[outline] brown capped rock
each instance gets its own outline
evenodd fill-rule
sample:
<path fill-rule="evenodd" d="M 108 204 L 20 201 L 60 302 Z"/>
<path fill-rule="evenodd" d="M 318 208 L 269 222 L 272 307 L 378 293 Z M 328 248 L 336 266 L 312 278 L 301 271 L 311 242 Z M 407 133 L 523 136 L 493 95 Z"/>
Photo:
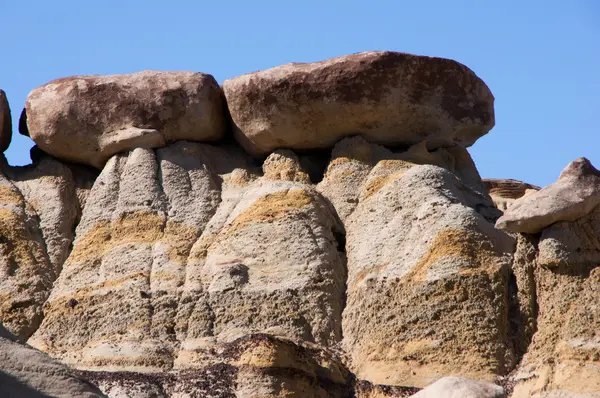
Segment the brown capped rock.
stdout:
<path fill-rule="evenodd" d="M 0 152 L 4 152 L 9 146 L 11 141 L 12 135 L 12 124 L 11 113 L 8 101 L 6 95 L 4 91 L 0 89 Z"/>
<path fill-rule="evenodd" d="M 557 181 L 539 191 L 516 200 L 512 205 L 496 223 L 496 227 L 502 229 L 513 232 L 530 233 L 535 233 L 552 224 L 561 221 L 574 221 L 590 213 L 600 202 L 600 171 L 595 168 L 588 159 L 581 157 L 570 163 L 561 173 Z"/>
<path fill-rule="evenodd" d="M 278 148 L 309 149 L 330 147 L 344 136 L 360 134 L 374 142 L 396 145 L 411 145 L 427 139 L 430 149 L 451 143 L 469 147 L 494 126 L 494 97 L 484 82 L 465 66 L 453 60 L 386 51 L 357 53 L 314 63 L 293 63 L 229 79 L 222 84 L 234 125 L 234 130 L 238 140 L 250 153 L 264 155 Z"/>
<path fill-rule="evenodd" d="M 223 137 L 227 125 L 221 89 L 211 75 L 201 73 L 145 71 L 133 74 L 102 76 L 77 76 L 55 80 L 33 90 L 29 95 L 20 125 L 21 134 L 30 136 L 42 150 L 60 159 L 87 164 L 101 169 L 111 155 L 138 147 L 152 148 L 165 146 L 169 142 L 178 140 L 201 141 L 214 141 Z"/>

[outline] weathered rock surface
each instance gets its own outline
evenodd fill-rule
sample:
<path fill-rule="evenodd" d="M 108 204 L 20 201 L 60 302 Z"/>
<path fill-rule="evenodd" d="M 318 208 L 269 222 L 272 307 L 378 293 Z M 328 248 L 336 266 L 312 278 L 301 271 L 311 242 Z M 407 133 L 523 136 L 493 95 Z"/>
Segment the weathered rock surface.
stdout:
<path fill-rule="evenodd" d="M 516 200 L 498 221 L 495 227 L 514 232 L 529 233 L 535 233 L 552 224 L 561 221 L 574 221 L 590 213 L 600 202 L 600 172 L 585 158 L 579 158 L 569 164 L 561 173 L 557 181 L 539 191 Z"/>
<path fill-rule="evenodd" d="M 600 338 L 597 331 L 600 326 L 600 306 L 597 301 L 600 296 L 600 209 L 596 208 L 588 215 L 573 222 L 558 222 L 543 230 L 537 243 L 538 251 L 534 262 L 535 292 L 535 302 L 537 313 L 537 330 L 515 377 L 518 383 L 514 391 L 513 397 L 579 396 L 600 397 Z"/>
<path fill-rule="evenodd" d="M 100 386 L 104 392 L 113 398 L 128 397 L 133 393 L 138 397 L 181 397 L 196 396 L 209 398 L 236 397 L 280 397 L 293 396 L 311 398 L 343 398 L 352 396 L 355 387 L 349 371 L 335 355 L 315 346 L 298 344 L 291 341 L 264 334 L 255 334 L 241 337 L 229 343 L 220 344 L 211 350 L 202 351 L 205 361 L 193 370 L 182 370 L 159 374 L 89 372 L 85 374 Z"/>
<path fill-rule="evenodd" d="M 167 72 L 145 71 L 126 75 L 96 76 L 77 76 L 55 80 L 35 89 L 29 94 L 20 126 L 21 133 L 30 136 L 43 151 L 64 160 L 87 164 L 101 169 L 110 157 L 117 153 L 138 147 L 152 148 L 161 147 L 174 140 L 213 141 L 223 137 L 227 124 L 222 92 L 212 75 L 189 72 Z"/>
<path fill-rule="evenodd" d="M 506 394 L 503 388 L 495 384 L 482 382 L 462 377 L 450 376 L 444 377 L 420 391 L 412 396 L 414 398 L 505 398 Z"/>
<path fill-rule="evenodd" d="M 6 94 L 3 90 L 0 89 L 0 153 L 4 152 L 9 147 L 12 137 L 12 123 L 10 107 L 8 101 Z"/>
<path fill-rule="evenodd" d="M 223 86 L 237 139 L 250 153 L 264 155 L 278 148 L 309 149 L 330 147 L 345 136 L 359 134 L 379 143 L 397 145 L 410 145 L 426 140 L 431 148 L 456 143 L 463 146 L 470 146 L 494 126 L 493 96 L 484 82 L 465 66 L 452 60 L 393 52 L 364 52 L 313 63 L 293 63 L 225 80 Z"/>
<path fill-rule="evenodd" d="M 0 159 L 0 320 L 11 332 L 24 339 L 30 336 L 40 323 L 42 316 L 42 306 L 49 294 L 53 283 L 61 269 L 63 263 L 68 255 L 73 238 L 73 230 L 80 213 L 80 206 L 77 191 L 85 191 L 95 176 L 87 170 L 76 167 L 69 167 L 47 156 L 34 165 L 23 167 L 9 167 L 4 159 Z"/>
<path fill-rule="evenodd" d="M 195 142 L 221 138 L 228 122 L 222 94 L 212 78 L 203 74 L 146 72 L 134 75 L 72 78 L 53 82 L 31 93 L 21 127 L 25 133 L 29 125 L 41 148 L 32 150 L 33 166 L 10 167 L 0 158 L 0 321 L 21 340 L 74 367 L 111 397 L 335 397 L 378 398 L 418 396 L 598 397 L 600 389 L 599 288 L 600 241 L 599 172 L 584 158 L 569 164 L 556 183 L 541 190 L 513 180 L 482 180 L 466 148 L 493 125 L 493 96 L 473 73 L 454 61 L 374 51 L 312 64 L 294 64 L 233 79 L 224 84 L 238 139 L 250 154 L 268 155 L 261 165 L 231 139 L 212 144 Z M 38 374 L 70 383 L 70 370 L 46 367 L 47 356 L 30 368 L 28 354 L 11 354 L 8 361 L 0 361 L 0 381 L 26 380 L 33 396 L 49 396 Z M 11 338 L 0 341 L 0 356 L 7 345 L 41 355 Z M 66 163 L 43 152 L 57 149 L 56 156 L 102 168 L 100 175 L 91 167 Z M 497 222 L 513 234 L 493 228 Z M 501 383 L 507 390 L 484 382 Z"/>
<path fill-rule="evenodd" d="M 46 354 L 18 342 L 16 337 L 10 333 L 0 324 L 0 396 L 4 397 L 25 398 L 44 398 L 48 397 L 65 398 L 99 398 L 104 396 L 99 389 L 76 374 L 66 366 L 51 358 Z"/>
<path fill-rule="evenodd" d="M 504 212 L 510 207 L 515 200 L 532 193 L 539 191 L 541 188 L 521 181 L 510 179 L 482 179 L 483 182 L 487 191 L 497 208 Z"/>
<path fill-rule="evenodd" d="M 361 189 L 362 199 L 346 222 L 348 266 L 347 299 L 343 322 L 344 346 L 351 356 L 351 369 L 361 378 L 380 384 L 396 384 L 422 387 L 442 376 L 453 373 L 488 380 L 510 369 L 514 361 L 508 335 L 508 310 L 506 299 L 509 270 L 514 243 L 511 237 L 495 229 L 476 209 L 485 203 L 485 199 L 446 170 L 435 166 L 411 166 L 404 161 L 379 161 Z"/>

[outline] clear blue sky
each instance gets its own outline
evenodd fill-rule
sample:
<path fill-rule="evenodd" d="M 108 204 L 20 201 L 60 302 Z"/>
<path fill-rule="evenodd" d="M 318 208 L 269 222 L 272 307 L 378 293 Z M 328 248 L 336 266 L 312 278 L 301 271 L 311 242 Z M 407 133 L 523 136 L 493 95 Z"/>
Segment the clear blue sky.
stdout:
<path fill-rule="evenodd" d="M 452 58 L 471 67 L 488 85 L 496 97 L 496 127 L 470 149 L 482 177 L 516 178 L 540 185 L 550 184 L 568 162 L 580 156 L 587 156 L 600 169 L 600 0 L 465 1 L 337 0 L 272 1 L 130 0 L 77 1 L 67 0 L 3 0 L 0 9 L 0 87 L 6 91 L 12 108 L 15 131 L 19 114 L 30 90 L 53 79 L 70 75 L 128 73 L 146 69 L 202 71 L 213 74 L 218 81 L 244 73 L 294 61 L 307 62 L 365 50 L 393 50 Z M 12 164 L 29 164 L 29 150 L 32 142 L 15 133 L 7 157 Z"/>

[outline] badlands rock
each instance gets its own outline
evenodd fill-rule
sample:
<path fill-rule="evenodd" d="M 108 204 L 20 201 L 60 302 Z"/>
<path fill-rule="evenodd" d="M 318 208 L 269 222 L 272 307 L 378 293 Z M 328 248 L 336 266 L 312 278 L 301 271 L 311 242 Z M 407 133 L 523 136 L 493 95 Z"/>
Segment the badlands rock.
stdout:
<path fill-rule="evenodd" d="M 561 173 L 557 181 L 535 193 L 523 197 L 515 201 L 495 225 L 499 228 L 514 232 L 535 233 L 552 224 L 561 221 L 574 221 L 590 213 L 600 202 L 600 172 L 585 158 L 579 158 L 569 164 Z"/>
<path fill-rule="evenodd" d="M 510 369 L 513 364 L 512 350 L 510 346 L 506 297 L 509 271 L 514 243 L 511 237 L 496 229 L 476 210 L 481 197 L 462 183 L 454 174 L 435 166 L 412 166 L 402 161 L 381 161 L 373 169 L 361 188 L 361 200 L 346 222 L 348 266 L 347 301 L 343 320 L 344 346 L 351 356 L 351 369 L 361 378 L 380 384 L 396 384 L 422 387 L 443 375 L 456 374 L 487 380 Z"/>
<path fill-rule="evenodd" d="M 78 76 L 55 80 L 33 90 L 29 95 L 20 125 L 21 133 L 30 136 L 42 150 L 61 159 L 102 168 L 106 161 L 116 153 L 138 147 L 155 148 L 176 140 L 213 141 L 222 138 L 226 129 L 225 109 L 221 90 L 212 76 L 200 73 L 144 71 L 136 74 L 103 76 Z"/>
<path fill-rule="evenodd" d="M 462 377 L 449 376 L 444 377 L 412 396 L 414 398 L 505 398 L 506 394 L 503 388 L 495 384 L 482 382 Z"/>
<path fill-rule="evenodd" d="M 24 339 L 30 336 L 40 323 L 42 316 L 42 306 L 49 294 L 53 283 L 61 269 L 64 261 L 68 255 L 73 238 L 74 227 L 79 215 L 80 207 L 77 191 L 85 191 L 86 185 L 93 181 L 93 175 L 84 170 L 68 167 L 53 159 L 46 156 L 34 165 L 23 167 L 9 167 L 4 159 L 0 160 L 0 320 L 11 332 Z"/>
<path fill-rule="evenodd" d="M 428 140 L 430 148 L 456 143 L 463 146 L 470 146 L 494 126 L 493 96 L 484 82 L 465 66 L 452 60 L 393 52 L 364 52 L 308 64 L 294 63 L 229 79 L 224 82 L 223 86 L 237 139 L 250 153 L 264 155 L 278 148 L 309 149 L 330 147 L 343 136 L 361 134 L 374 142 L 396 145 L 409 145 Z"/>
<path fill-rule="evenodd" d="M 0 395 L 4 397 L 22 397 L 43 398 L 47 397 L 68 398 L 97 398 L 104 397 L 100 390 L 76 374 L 66 366 L 51 358 L 47 355 L 17 341 L 16 337 L 10 333 L 0 324 Z"/>
<path fill-rule="evenodd" d="M 11 113 L 8 101 L 6 95 L 4 91 L 0 89 L 0 153 L 4 152 L 9 146 L 11 141 L 12 135 L 12 124 Z"/>
<path fill-rule="evenodd" d="M 182 142 L 156 150 L 138 148 L 125 155 L 117 155 L 109 161 L 92 189 L 78 227 L 74 247 L 46 305 L 44 322 L 29 342 L 68 363 L 91 369 L 154 370 L 197 367 L 203 364 L 201 352 L 222 341 L 228 342 L 250 333 L 261 332 L 329 345 L 340 340 L 345 274 L 343 254 L 336 239 L 343 229 L 335 217 L 331 206 L 309 184 L 295 181 L 299 173 L 296 157 L 275 154 L 265 162 L 264 177 L 253 182 L 252 171 L 243 154 L 200 144 Z M 297 171 L 283 172 L 284 165 Z"/>
<path fill-rule="evenodd" d="M 504 212 L 510 207 L 515 200 L 532 193 L 539 191 L 541 188 L 521 181 L 509 179 L 482 179 L 485 187 L 497 208 Z"/>
<path fill-rule="evenodd" d="M 597 333 L 600 322 L 600 306 L 597 301 L 600 296 L 600 243 L 600 209 L 596 208 L 588 215 L 573 222 L 558 222 L 542 231 L 535 260 L 535 303 L 537 307 L 537 332 L 523 359 L 515 378 L 518 383 L 514 391 L 514 398 L 537 396 L 566 396 L 600 397 L 600 338 Z"/>
<path fill-rule="evenodd" d="M 310 398 L 342 398 L 353 396 L 354 385 L 351 374 L 336 356 L 317 347 L 298 344 L 291 341 L 263 334 L 256 334 L 242 337 L 231 342 L 215 346 L 212 351 L 202 351 L 206 362 L 193 370 L 171 372 L 166 374 L 115 373 L 103 372 L 85 372 L 87 376 L 101 387 L 105 393 L 113 398 L 130 397 L 134 392 L 136 397 L 180 397 L 195 396 L 207 398 L 238 397 L 273 397 L 294 396 Z"/>

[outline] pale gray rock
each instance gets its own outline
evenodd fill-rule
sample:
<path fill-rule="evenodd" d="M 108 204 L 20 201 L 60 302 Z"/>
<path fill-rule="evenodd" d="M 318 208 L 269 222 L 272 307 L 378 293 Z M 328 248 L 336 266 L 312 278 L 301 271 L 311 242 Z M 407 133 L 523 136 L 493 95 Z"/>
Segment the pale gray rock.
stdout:
<path fill-rule="evenodd" d="M 2 238 L 0 242 L 0 319 L 9 330 L 24 340 L 34 332 L 42 318 L 42 308 L 69 252 L 75 226 L 80 213 L 80 206 L 76 192 L 86 190 L 85 185 L 95 177 L 78 171 L 79 178 L 75 179 L 71 168 L 52 158 L 45 156 L 32 165 L 23 167 L 12 167 L 7 165 L 4 159 L 0 159 L 0 234 Z"/>
<path fill-rule="evenodd" d="M 293 63 L 228 79 L 222 84 L 234 125 L 234 131 L 238 140 L 249 153 L 265 155 L 278 148 L 309 149 L 332 147 L 338 140 L 346 136 L 361 134 L 374 142 L 397 145 L 410 145 L 427 140 L 431 150 L 447 144 L 471 145 L 494 126 L 494 97 L 484 82 L 465 66 L 452 60 L 393 52 L 364 52 L 313 63 Z"/>
<path fill-rule="evenodd" d="M 149 371 L 170 368 L 179 345 L 175 335 L 175 320 L 181 287 L 185 281 L 187 256 L 193 244 L 215 212 L 220 201 L 219 193 L 221 176 L 217 172 L 222 161 L 232 163 L 228 150 L 209 147 L 203 144 L 182 141 L 156 150 L 141 148 L 111 158 L 94 184 L 77 228 L 74 246 L 46 305 L 44 321 L 29 343 L 66 362 L 90 369 L 102 369 L 109 365 L 116 369 L 141 370 Z M 63 333 L 72 323 L 79 325 L 69 336 Z M 245 160 L 244 154 L 234 150 L 239 164 Z"/>
<path fill-rule="evenodd" d="M 12 335 L 0 324 L 0 396 L 10 398 L 47 398 L 51 397 L 62 398 L 96 398 L 105 397 L 99 389 L 78 375 L 66 366 L 51 358 L 47 355 L 24 344 L 18 342 L 16 337 Z"/>
<path fill-rule="evenodd" d="M 597 302 L 600 295 L 600 244 L 598 238 L 600 230 L 600 208 L 596 207 L 591 213 L 571 222 L 561 221 L 544 228 L 539 237 L 536 256 L 531 262 L 534 270 L 535 290 L 536 332 L 514 376 L 516 382 L 513 398 L 557 396 L 600 396 L 600 339 L 597 332 L 600 321 L 600 307 Z M 523 247 L 519 246 L 515 258 L 522 257 Z"/>
<path fill-rule="evenodd" d="M 127 75 L 93 76 L 77 76 L 55 80 L 35 89 L 29 94 L 20 125 L 21 133 L 30 136 L 42 150 L 61 159 L 102 168 L 108 159 L 115 154 L 138 147 L 151 148 L 160 147 L 177 140 L 202 141 L 213 141 L 222 138 L 227 127 L 222 91 L 211 75 L 191 72 L 167 72 L 146 71 Z"/>
<path fill-rule="evenodd" d="M 537 192 L 522 197 L 514 202 L 497 222 L 496 227 L 512 232 L 535 233 L 552 224 L 561 221 L 574 221 L 590 213 L 600 202 L 600 172 L 585 158 L 579 158 L 569 164 L 561 173 L 557 181 Z"/>
<path fill-rule="evenodd" d="M 448 376 L 440 379 L 412 396 L 414 398 L 505 398 L 506 396 L 504 389 L 497 385 L 491 383 L 483 382 L 462 377 Z"/>
<path fill-rule="evenodd" d="M 12 123 L 10 107 L 8 101 L 6 94 L 3 90 L 0 89 L 0 153 L 4 152 L 9 147 L 12 137 Z"/>
<path fill-rule="evenodd" d="M 333 344 L 341 339 L 341 316 L 345 276 L 343 242 L 337 241 L 343 234 L 343 229 L 331 206 L 311 185 L 301 182 L 307 180 L 307 175 L 301 169 L 297 158 L 292 152 L 283 151 L 273 154 L 263 163 L 264 175 L 257 179 L 230 179 L 223 187 L 222 202 L 214 217 L 191 250 L 178 323 L 183 341 L 181 351 L 175 363 L 175 367 L 185 369 L 203 360 L 203 352 L 219 341 L 227 342 L 250 333 L 265 333 L 325 345 Z"/>
<path fill-rule="evenodd" d="M 348 263 L 347 302 L 343 315 L 344 347 L 350 355 L 351 368 L 359 378 L 378 384 L 406 385 L 421 387 L 444 375 L 453 374 L 487 380 L 505 372 L 515 364 L 506 326 L 508 311 L 506 296 L 509 270 L 514 248 L 514 239 L 497 229 L 476 210 L 484 202 L 480 194 L 466 185 L 449 171 L 433 165 L 411 165 L 405 161 L 387 160 L 376 163 L 360 189 L 359 202 L 355 210 L 345 221 Z M 488 197 L 487 207 L 494 207 Z"/>

